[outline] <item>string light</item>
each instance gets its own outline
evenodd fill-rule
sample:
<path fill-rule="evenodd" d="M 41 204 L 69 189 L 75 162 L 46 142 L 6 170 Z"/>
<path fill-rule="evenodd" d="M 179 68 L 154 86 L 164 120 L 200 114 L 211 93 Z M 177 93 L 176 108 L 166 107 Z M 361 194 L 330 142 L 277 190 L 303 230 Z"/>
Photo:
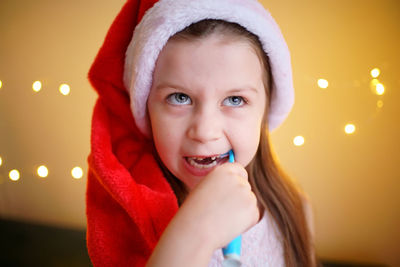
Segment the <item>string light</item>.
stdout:
<path fill-rule="evenodd" d="M 385 92 L 385 88 L 383 84 L 379 83 L 376 85 L 376 94 L 379 95 L 383 95 Z"/>
<path fill-rule="evenodd" d="M 356 128 L 354 124 L 347 124 L 345 127 L 345 133 L 351 135 L 349 134 L 353 134 L 355 132 Z"/>
<path fill-rule="evenodd" d="M 370 73 L 371 75 L 371 77 L 376 78 L 380 75 L 380 70 L 379 68 L 375 68 L 373 69 L 372 69 Z"/>
<path fill-rule="evenodd" d="M 296 136 L 293 140 L 294 145 L 296 146 L 300 146 L 304 145 L 305 140 L 303 136 Z"/>
<path fill-rule="evenodd" d="M 383 95 L 385 92 L 385 88 L 383 84 L 377 79 L 376 78 L 371 80 L 370 85 L 372 92 L 377 95 Z"/>
<path fill-rule="evenodd" d="M 59 88 L 60 93 L 66 96 L 67 95 L 70 93 L 70 86 L 67 84 L 61 84 Z"/>
<path fill-rule="evenodd" d="M 73 178 L 77 179 L 81 179 L 83 176 L 83 170 L 79 167 L 74 167 L 71 172 Z"/>
<path fill-rule="evenodd" d="M 43 178 L 47 177 L 49 172 L 47 167 L 43 165 L 42 165 L 38 167 L 37 172 L 38 176 L 42 178 Z"/>
<path fill-rule="evenodd" d="M 381 72 L 379 68 L 375 68 L 370 71 L 371 78 L 370 84 L 371 88 L 375 94 L 379 95 L 383 95 L 385 92 L 385 87 L 377 78 L 380 76 Z M 81 167 L 75 167 L 71 170 L 71 174 L 74 179 L 81 179 L 83 176 L 83 171 Z M 43 178 L 48 177 L 49 173 L 48 168 L 44 165 L 37 167 L 37 175 Z M 59 89 L 60 93 L 66 96 L 70 94 L 71 89 L 69 85 L 64 83 L 60 85 Z M 354 134 L 356 130 L 356 125 L 349 123 L 344 126 L 345 133 L 349 135 Z M 9 176 L 10 180 L 14 181 L 18 181 L 21 177 L 20 172 L 14 169 L 9 172 Z M 305 138 L 302 136 L 295 136 L 293 140 L 294 145 L 299 147 L 305 145 Z M 321 78 L 317 80 L 318 88 L 324 89 L 328 88 L 329 82 L 325 79 Z M 42 85 L 41 81 L 35 81 L 32 85 L 33 91 L 38 92 L 42 89 Z M 376 108 L 383 108 L 383 101 L 379 99 L 376 103 Z M 3 160 L 0 156 L 0 166 L 4 165 L 3 164 Z M 0 90 L 4 84 L 0 79 Z M 357 85 L 354 86 L 361 86 L 357 80 Z M 315 78 L 313 78 L 311 82 L 315 82 Z M 335 83 L 335 87 L 338 85 Z"/>
<path fill-rule="evenodd" d="M 317 81 L 319 87 L 323 89 L 325 89 L 329 86 L 329 82 L 325 79 L 318 79 L 318 83 Z"/>
<path fill-rule="evenodd" d="M 20 178 L 20 174 L 18 170 L 14 169 L 9 172 L 9 176 L 10 180 L 14 181 L 18 181 Z"/>
<path fill-rule="evenodd" d="M 374 78 L 376 79 L 372 79 L 370 84 L 373 88 L 377 87 L 375 86 L 380 83 L 378 79 Z"/>
<path fill-rule="evenodd" d="M 33 91 L 38 92 L 40 91 L 42 87 L 42 83 L 39 81 L 35 81 L 32 86 L 33 90 Z"/>

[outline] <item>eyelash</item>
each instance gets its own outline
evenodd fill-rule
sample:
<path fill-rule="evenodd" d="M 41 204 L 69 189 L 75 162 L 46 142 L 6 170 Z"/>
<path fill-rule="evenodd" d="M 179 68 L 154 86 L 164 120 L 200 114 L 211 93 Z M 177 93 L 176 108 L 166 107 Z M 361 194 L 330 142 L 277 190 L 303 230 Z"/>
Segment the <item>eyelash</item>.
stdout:
<path fill-rule="evenodd" d="M 169 104 L 181 106 L 179 105 L 188 105 L 192 104 L 192 100 L 191 99 L 188 95 L 183 93 L 177 92 L 178 93 L 173 93 L 168 95 L 166 98 L 166 100 Z M 240 107 L 244 105 L 248 104 L 248 102 L 244 97 L 240 96 L 229 96 L 224 99 L 223 102 L 224 103 L 227 101 L 234 99 L 232 98 L 240 99 L 241 101 L 239 105 L 227 105 L 225 106 L 236 107 Z M 179 97 L 185 97 L 185 99 L 182 103 L 182 99 L 179 99 Z M 187 100 L 191 101 L 188 103 L 186 103 Z"/>

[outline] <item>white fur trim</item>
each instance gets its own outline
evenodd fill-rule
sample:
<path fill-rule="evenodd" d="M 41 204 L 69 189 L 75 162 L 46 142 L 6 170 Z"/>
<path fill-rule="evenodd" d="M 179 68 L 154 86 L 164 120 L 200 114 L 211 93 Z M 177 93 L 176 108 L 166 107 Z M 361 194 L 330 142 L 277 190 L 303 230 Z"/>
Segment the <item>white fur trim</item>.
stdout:
<path fill-rule="evenodd" d="M 206 19 L 219 19 L 237 23 L 259 37 L 264 49 L 270 60 L 271 70 L 273 78 L 273 84 L 269 117 L 269 131 L 277 128 L 287 117 L 294 103 L 294 94 L 290 55 L 289 50 L 278 26 L 272 17 L 257 0 L 160 0 L 150 9 L 146 13 L 141 21 L 136 27 L 131 42 L 127 48 L 124 73 L 124 83 L 130 94 L 132 111 L 137 125 L 142 132 L 148 136 L 150 132 L 147 118 L 146 103 L 152 83 L 152 77 L 158 55 L 170 37 L 193 23 Z"/>

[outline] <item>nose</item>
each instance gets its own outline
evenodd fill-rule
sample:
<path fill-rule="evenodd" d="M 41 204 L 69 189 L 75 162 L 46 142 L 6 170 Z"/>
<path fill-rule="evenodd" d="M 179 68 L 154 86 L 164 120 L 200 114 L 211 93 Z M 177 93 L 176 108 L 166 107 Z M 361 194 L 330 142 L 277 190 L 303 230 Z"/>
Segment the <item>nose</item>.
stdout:
<path fill-rule="evenodd" d="M 194 141 L 204 143 L 217 140 L 221 138 L 223 132 L 222 123 L 218 112 L 211 108 L 205 107 L 201 109 L 194 112 L 192 119 L 188 128 L 187 133 L 188 137 Z"/>

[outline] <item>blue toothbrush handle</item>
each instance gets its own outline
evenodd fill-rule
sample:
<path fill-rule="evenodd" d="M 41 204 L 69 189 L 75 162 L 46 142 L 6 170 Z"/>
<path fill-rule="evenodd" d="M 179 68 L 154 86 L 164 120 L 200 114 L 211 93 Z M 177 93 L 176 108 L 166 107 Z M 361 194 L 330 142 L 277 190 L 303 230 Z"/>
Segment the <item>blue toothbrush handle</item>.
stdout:
<path fill-rule="evenodd" d="M 239 236 L 234 239 L 225 247 L 222 250 L 225 259 L 222 265 L 227 267 L 230 266 L 239 266 L 241 265 L 240 261 L 241 247 L 241 242 L 242 238 L 240 234 Z M 235 159 L 234 160 L 234 155 L 233 150 L 229 150 L 229 162 L 233 163 Z"/>
<path fill-rule="evenodd" d="M 234 153 L 233 150 L 231 150 L 228 152 L 229 158 L 229 162 L 232 163 L 235 161 Z"/>
<path fill-rule="evenodd" d="M 225 258 L 233 258 L 238 260 L 240 259 L 241 249 L 241 242 L 242 238 L 240 234 L 239 236 L 234 239 L 225 247 L 222 250 Z"/>

